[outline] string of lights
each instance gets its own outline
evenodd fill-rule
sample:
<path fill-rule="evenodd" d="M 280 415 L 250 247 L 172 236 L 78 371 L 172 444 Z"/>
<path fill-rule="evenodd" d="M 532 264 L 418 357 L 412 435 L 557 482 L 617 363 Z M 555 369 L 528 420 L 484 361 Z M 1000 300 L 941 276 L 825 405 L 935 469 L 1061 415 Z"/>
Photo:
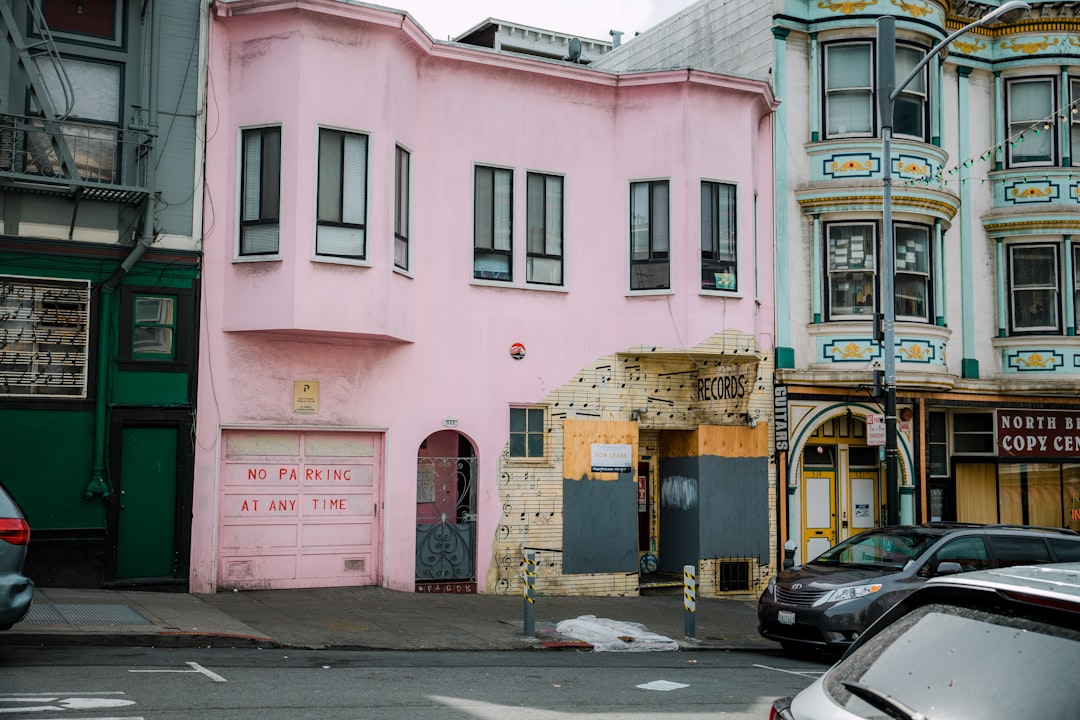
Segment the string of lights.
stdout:
<path fill-rule="evenodd" d="M 981 186 L 987 183 L 1047 182 L 1051 179 L 1044 169 L 1040 167 L 1030 178 L 1019 178 L 1011 176 L 997 180 L 990 180 L 985 177 L 975 178 L 964 176 L 956 177 L 963 170 L 971 168 L 980 162 L 1001 161 L 1006 150 L 1026 141 L 1029 135 L 1038 136 L 1053 129 L 1054 124 L 1059 122 L 1066 126 L 1080 120 L 1080 98 L 1077 98 L 1064 107 L 1014 133 L 1000 142 L 950 167 L 945 167 L 924 177 L 904 179 L 903 185 L 909 186 L 934 184 L 947 187 L 954 178 L 962 185 L 977 180 Z M 1067 178 L 1073 180 L 1072 167 L 1064 167 L 1060 169 L 1068 171 Z M 1080 160 L 1080 147 L 1074 149 L 1074 160 Z M 1080 167 L 1076 167 L 1077 176 L 1080 177 Z"/>

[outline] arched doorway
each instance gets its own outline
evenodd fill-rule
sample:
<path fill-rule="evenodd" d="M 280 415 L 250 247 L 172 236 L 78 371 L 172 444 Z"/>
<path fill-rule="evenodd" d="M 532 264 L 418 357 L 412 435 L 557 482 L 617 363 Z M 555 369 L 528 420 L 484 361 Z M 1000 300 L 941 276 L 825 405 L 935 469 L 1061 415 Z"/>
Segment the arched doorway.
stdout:
<path fill-rule="evenodd" d="M 417 592 L 476 593 L 476 451 L 468 438 L 455 430 L 443 430 L 429 435 L 418 448 L 416 477 L 417 487 L 415 582 Z"/>

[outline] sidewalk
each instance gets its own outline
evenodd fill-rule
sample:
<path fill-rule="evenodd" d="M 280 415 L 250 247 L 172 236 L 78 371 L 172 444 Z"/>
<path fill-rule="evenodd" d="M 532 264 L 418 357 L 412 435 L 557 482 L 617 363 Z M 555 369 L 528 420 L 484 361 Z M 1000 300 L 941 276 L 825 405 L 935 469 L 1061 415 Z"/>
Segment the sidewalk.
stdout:
<path fill-rule="evenodd" d="M 377 587 L 351 587 L 233 592 L 204 595 L 170 592 L 38 588 L 29 616 L 9 630 L 0 633 L 0 645 L 86 645 L 184 647 L 284 647 L 322 649 L 477 650 L 570 648 L 592 650 L 578 639 L 556 635 L 555 626 L 561 621 L 587 616 L 641 624 L 647 631 L 677 641 L 681 650 L 779 650 L 778 646 L 756 634 L 756 599 L 746 596 L 697 599 L 692 638 L 686 636 L 687 619 L 681 594 L 638 597 L 537 597 L 532 610 L 533 635 L 525 636 L 526 606 L 521 596 L 416 594 Z"/>

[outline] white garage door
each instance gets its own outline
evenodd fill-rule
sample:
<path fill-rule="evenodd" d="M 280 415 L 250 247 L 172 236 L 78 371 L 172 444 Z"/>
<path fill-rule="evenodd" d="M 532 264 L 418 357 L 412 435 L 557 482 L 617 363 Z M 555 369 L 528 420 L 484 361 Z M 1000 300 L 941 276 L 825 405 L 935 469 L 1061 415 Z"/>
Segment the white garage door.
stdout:
<path fill-rule="evenodd" d="M 224 433 L 218 543 L 218 588 L 267 589 L 378 584 L 381 543 L 378 503 L 381 499 L 383 435 L 376 433 L 347 433 L 244 430 Z"/>

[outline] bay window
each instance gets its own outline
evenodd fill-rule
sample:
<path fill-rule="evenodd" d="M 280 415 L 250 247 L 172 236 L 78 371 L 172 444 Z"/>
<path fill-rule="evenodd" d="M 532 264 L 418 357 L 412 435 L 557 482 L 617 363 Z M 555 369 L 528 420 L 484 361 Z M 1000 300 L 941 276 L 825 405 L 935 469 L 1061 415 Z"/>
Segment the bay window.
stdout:
<path fill-rule="evenodd" d="M 364 260 L 366 254 L 366 193 L 368 141 L 366 135 L 323 128 L 319 132 L 316 255 Z"/>
<path fill-rule="evenodd" d="M 239 256 L 276 255 L 279 251 L 280 212 L 281 132 L 280 127 L 243 129 L 241 142 L 242 164 Z"/>
<path fill-rule="evenodd" d="M 830 43 L 824 45 L 823 91 L 825 139 L 848 137 L 876 137 L 882 120 L 876 117 L 875 93 L 876 85 L 875 44 L 868 40 Z M 928 76 L 925 69 L 916 75 L 897 96 L 894 107 L 893 128 L 894 135 L 924 142 L 928 140 L 927 126 L 928 102 Z M 903 78 L 922 61 L 926 51 L 916 46 L 899 44 L 896 48 L 895 58 L 897 79 Z"/>
<path fill-rule="evenodd" d="M 526 259 L 526 282 L 558 286 L 563 284 L 563 246 L 564 238 L 563 219 L 564 215 L 563 178 L 559 176 L 531 172 L 527 174 L 526 230 L 527 236 Z"/>
<path fill-rule="evenodd" d="M 1011 140 L 1008 144 L 1008 166 L 1013 167 L 1040 165 L 1052 165 L 1055 161 L 1057 123 L 1053 119 L 1055 108 L 1055 79 L 1050 77 L 1013 79 L 1007 82 L 1008 130 Z"/>
<path fill-rule="evenodd" d="M 929 321 L 930 317 L 929 299 L 930 291 L 929 240 L 929 227 L 923 226 L 895 224 L 894 229 L 895 259 L 895 278 L 894 282 L 895 302 L 895 317 L 902 320 Z"/>
<path fill-rule="evenodd" d="M 1036 243 L 1010 244 L 1008 251 L 1010 330 L 1015 333 L 1057 333 L 1061 331 L 1059 307 L 1059 247 L 1056 243 L 1034 244 Z"/>
<path fill-rule="evenodd" d="M 735 211 L 735 185 L 702 180 L 701 188 L 701 289 L 737 291 L 736 234 Z"/>
<path fill-rule="evenodd" d="M 474 252 L 473 275 L 474 279 L 509 281 L 513 280 L 512 223 L 512 193 L 513 171 L 506 169 L 476 166 L 474 177 Z"/>
<path fill-rule="evenodd" d="M 827 273 L 829 316 L 832 320 L 855 317 L 871 317 L 874 311 L 875 265 L 875 245 L 876 225 L 872 223 L 836 223 L 827 226 Z"/>
<path fill-rule="evenodd" d="M 665 180 L 634 182 L 630 184 L 630 290 L 670 289 L 670 269 L 669 182 Z"/>

